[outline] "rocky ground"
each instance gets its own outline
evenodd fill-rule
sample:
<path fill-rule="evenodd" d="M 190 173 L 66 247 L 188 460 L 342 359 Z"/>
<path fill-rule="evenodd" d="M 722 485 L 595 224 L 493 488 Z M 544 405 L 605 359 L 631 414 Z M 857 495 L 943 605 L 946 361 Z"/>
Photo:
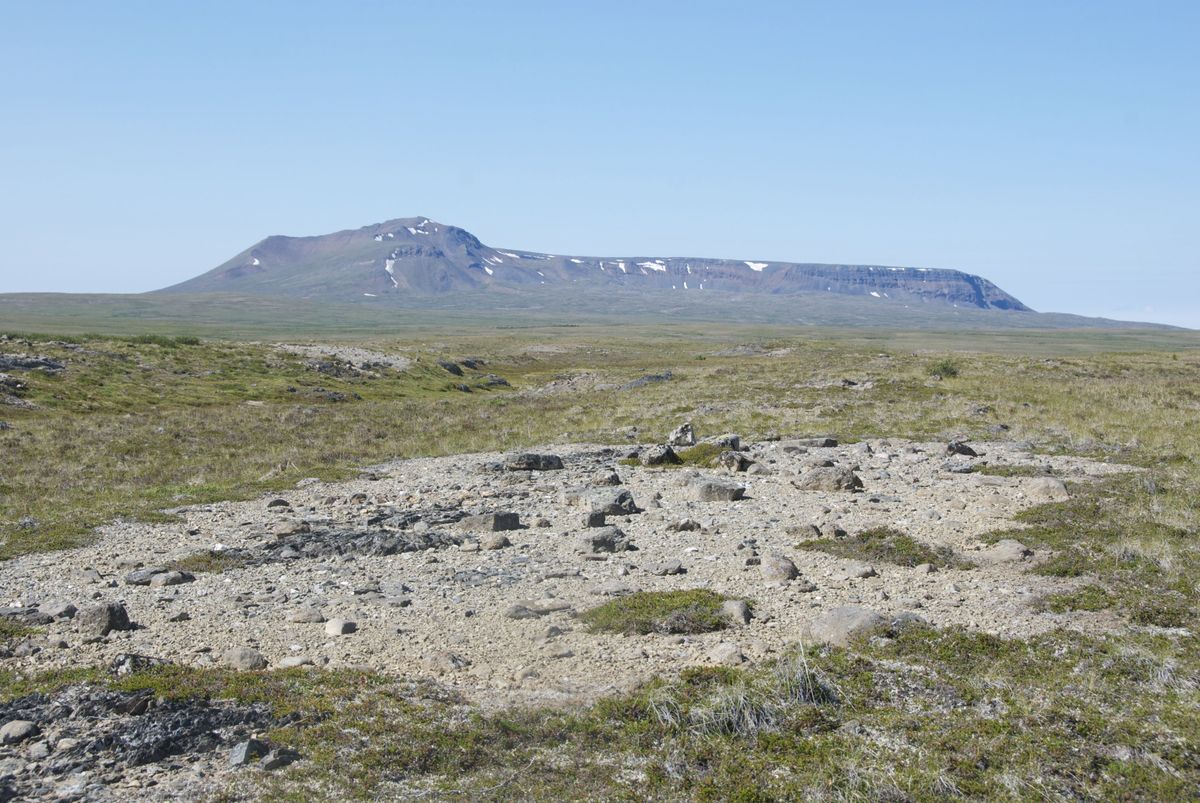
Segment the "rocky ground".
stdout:
<path fill-rule="evenodd" d="M 437 678 L 480 706 L 585 702 L 693 664 L 757 662 L 771 659 L 796 641 L 837 640 L 862 617 L 914 614 L 937 626 L 959 625 L 1005 636 L 1026 636 L 1063 625 L 1093 632 L 1119 626 L 1109 613 L 1049 614 L 1031 603 L 1072 583 L 1025 572 L 1044 557 L 1011 540 L 988 546 L 981 535 L 1012 526 L 1013 514 L 1034 504 L 1065 498 L 1066 488 L 1056 479 L 992 476 L 969 472 L 974 466 L 1038 465 L 1074 482 L 1129 469 L 1079 458 L 1042 456 L 1010 443 L 971 444 L 978 456 L 948 452 L 947 444 L 883 440 L 828 447 L 819 439 L 744 444 L 724 469 L 660 468 L 618 462 L 655 449 L 580 445 L 534 450 L 545 459 L 488 453 L 399 461 L 374 468 L 355 481 L 334 484 L 306 481 L 278 496 L 185 509 L 178 524 L 113 523 L 100 529 L 95 544 L 68 552 L 20 557 L 0 565 L 5 615 L 40 630 L 0 659 L 3 668 L 23 672 L 128 662 L 130 654 L 196 666 L 229 666 L 241 669 L 362 666 L 387 673 Z M 226 770 L 230 746 L 264 728 L 261 711 L 211 708 L 212 727 L 136 765 L 87 746 L 115 720 L 149 722 L 138 701 L 91 698 L 81 701 L 23 700 L 0 712 L 4 720 L 34 722 L 29 733 L 0 734 L 0 770 L 10 793 L 97 797 L 101 781 L 176 790 Z M 731 629 L 699 636 L 596 634 L 576 622 L 575 613 L 631 591 L 706 588 L 751 602 L 753 617 Z M 929 545 L 949 547 L 970 568 L 925 564 L 909 568 L 795 548 L 800 540 L 893 526 Z M 150 700 L 150 713 L 169 720 L 174 712 Z"/>

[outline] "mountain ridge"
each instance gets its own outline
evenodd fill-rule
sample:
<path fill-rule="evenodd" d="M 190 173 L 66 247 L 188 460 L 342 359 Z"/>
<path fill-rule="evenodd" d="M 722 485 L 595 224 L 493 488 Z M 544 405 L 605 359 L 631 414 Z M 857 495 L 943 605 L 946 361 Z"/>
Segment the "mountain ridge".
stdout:
<path fill-rule="evenodd" d="M 935 304 L 1032 313 L 1031 309 L 984 277 L 952 269 L 874 265 L 847 265 L 685 257 L 638 256 L 610 257 L 549 254 L 525 249 L 490 247 L 466 230 L 421 216 L 397 219 L 321 235 L 300 236 L 270 235 L 206 273 L 154 293 L 237 293 L 330 298 L 408 298 L 477 291 L 518 292 L 572 284 L 594 289 L 618 288 L 667 293 L 738 293 L 782 296 L 831 294 L 857 297 L 882 303 Z"/>

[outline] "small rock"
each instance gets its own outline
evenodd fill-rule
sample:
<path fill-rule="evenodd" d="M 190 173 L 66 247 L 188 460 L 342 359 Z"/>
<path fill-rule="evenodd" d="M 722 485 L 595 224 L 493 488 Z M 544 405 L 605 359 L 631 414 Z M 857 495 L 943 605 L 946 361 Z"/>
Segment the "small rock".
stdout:
<path fill-rule="evenodd" d="M 599 511 L 590 511 L 584 514 L 583 521 L 584 528 L 594 528 L 606 526 L 606 513 Z"/>
<path fill-rule="evenodd" d="M 681 574 L 686 571 L 679 560 L 670 560 L 657 564 L 650 572 L 657 576 L 668 576 Z"/>
<path fill-rule="evenodd" d="M 349 634 L 357 631 L 357 624 L 353 621 L 341 618 L 335 618 L 327 621 L 324 627 L 326 634 L 335 636 Z"/>

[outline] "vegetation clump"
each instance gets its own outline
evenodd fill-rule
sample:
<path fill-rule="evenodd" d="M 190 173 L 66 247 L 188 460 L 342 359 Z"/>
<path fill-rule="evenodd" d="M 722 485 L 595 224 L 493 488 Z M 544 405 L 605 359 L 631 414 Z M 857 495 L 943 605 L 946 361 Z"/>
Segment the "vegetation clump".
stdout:
<path fill-rule="evenodd" d="M 819 551 L 840 557 L 885 562 L 900 566 L 913 567 L 924 563 L 959 568 L 968 568 L 972 565 L 959 557 L 949 547 L 929 545 L 893 528 L 883 527 L 869 529 L 850 536 L 835 538 L 822 538 L 803 541 L 796 544 L 797 549 Z"/>
<path fill-rule="evenodd" d="M 641 635 L 653 633 L 666 634 L 695 634 L 721 630 L 728 626 L 728 621 L 721 611 L 721 607 L 729 598 L 705 589 L 660 592 L 639 592 L 618 598 L 581 613 L 580 618 L 595 632 Z"/>
<path fill-rule="evenodd" d="M 1114 601 L 1113 597 L 1103 588 L 1092 583 L 1072 591 L 1047 595 L 1039 600 L 1038 608 L 1056 613 L 1063 613 L 1071 611 L 1098 611 L 1111 607 Z"/>
<path fill-rule="evenodd" d="M 244 566 L 247 558 L 241 554 L 223 550 L 207 550 L 190 554 L 173 561 L 167 566 L 168 570 L 195 573 L 219 573 Z"/>

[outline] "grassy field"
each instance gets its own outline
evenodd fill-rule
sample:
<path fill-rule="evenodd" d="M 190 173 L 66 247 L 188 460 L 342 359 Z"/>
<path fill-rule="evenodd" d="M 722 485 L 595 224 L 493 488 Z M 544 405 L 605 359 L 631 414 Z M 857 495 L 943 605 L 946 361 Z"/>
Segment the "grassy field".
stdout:
<path fill-rule="evenodd" d="M 63 373 L 15 372 L 31 409 L 0 405 L 0 557 L 83 544 L 93 526 L 116 517 L 160 519 L 164 507 L 255 495 L 312 476 L 332 479 L 385 459 L 585 440 L 617 443 L 658 439 L 685 418 L 703 433 L 735 431 L 746 437 L 831 434 L 845 440 L 873 437 L 1008 439 L 1044 453 L 1069 452 L 1145 467 L 1139 474 L 1073 490 L 1072 501 L 1035 508 L 1023 515 L 1022 542 L 1057 552 L 1039 571 L 1082 579 L 1078 591 L 1042 600 L 1048 610 L 1110 610 L 1129 625 L 1122 635 L 1086 637 L 1064 630 L 1026 641 L 917 627 L 843 648 L 816 651 L 750 670 L 697 670 L 579 711 L 525 710 L 483 716 L 432 687 L 369 674 L 284 672 L 244 675 L 173 668 L 118 681 L 167 694 L 261 699 L 310 716 L 272 736 L 313 759 L 253 792 L 281 799 L 368 798 L 406 793 L 453 799 L 700 799 L 705 800 L 1188 799 L 1200 785 L 1200 660 L 1194 626 L 1200 600 L 1200 354 L 1194 335 L 1154 332 L 894 334 L 681 325 L 417 331 L 368 343 L 414 360 L 409 370 L 323 373 L 270 345 L 184 338 L 97 336 L 0 340 L 0 353 L 28 352 L 63 360 Z M 112 682 L 84 670 L 70 676 L 1 679 L 6 696 L 72 681 Z M 884 550 L 896 561 L 915 560 L 920 547 L 885 532 L 862 549 Z M 469 357 L 487 362 L 457 378 L 436 363 Z M 668 371 L 671 380 L 624 387 L 634 379 Z M 487 374 L 501 375 L 511 387 L 488 385 Z"/>

